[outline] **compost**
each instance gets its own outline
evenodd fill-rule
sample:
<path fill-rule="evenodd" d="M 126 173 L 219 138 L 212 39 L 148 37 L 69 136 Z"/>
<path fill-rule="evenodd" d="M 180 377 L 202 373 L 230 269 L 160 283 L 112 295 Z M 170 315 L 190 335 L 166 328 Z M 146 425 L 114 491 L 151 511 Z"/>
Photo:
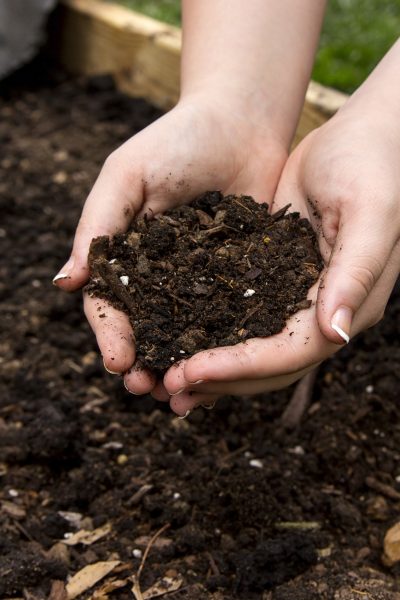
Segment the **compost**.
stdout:
<path fill-rule="evenodd" d="M 3 86 L 0 102 L 0 291 L 1 313 L 0 349 L 0 598 L 63 599 L 68 581 L 85 567 L 112 569 L 78 598 L 133 599 L 131 577 L 136 574 L 151 537 L 164 528 L 150 549 L 139 579 L 142 591 L 176 589 L 163 597 L 173 600 L 243 600 L 398 599 L 399 567 L 385 568 L 380 559 L 384 534 L 400 517 L 400 443 L 399 368 L 400 292 L 395 289 L 383 322 L 360 336 L 320 368 L 311 405 L 298 429 L 286 431 L 280 417 L 293 390 L 249 398 L 221 398 L 213 411 L 195 410 L 184 422 L 176 419 L 165 404 L 126 393 L 120 378 L 105 373 L 91 332 L 83 317 L 81 294 L 63 294 L 50 283 L 68 256 L 81 207 L 108 153 L 160 114 L 142 101 L 129 99 L 116 92 L 108 79 L 73 80 L 49 73 L 41 65 L 31 67 Z"/>
<path fill-rule="evenodd" d="M 180 359 L 187 358 L 201 350 L 240 342 L 253 337 L 274 335 L 282 330 L 288 317 L 312 304 L 307 298 L 308 289 L 317 279 L 322 267 L 315 234 L 308 221 L 295 213 L 286 214 L 287 206 L 271 215 L 266 204 L 258 204 L 250 197 L 223 196 L 219 191 L 202 195 L 189 205 L 172 209 L 150 221 L 144 217 L 135 221 L 130 231 L 111 238 L 102 236 L 92 241 L 89 256 L 91 279 L 87 288 L 89 295 L 104 298 L 113 306 L 128 313 L 133 327 L 138 353 L 138 361 L 160 373 Z"/>

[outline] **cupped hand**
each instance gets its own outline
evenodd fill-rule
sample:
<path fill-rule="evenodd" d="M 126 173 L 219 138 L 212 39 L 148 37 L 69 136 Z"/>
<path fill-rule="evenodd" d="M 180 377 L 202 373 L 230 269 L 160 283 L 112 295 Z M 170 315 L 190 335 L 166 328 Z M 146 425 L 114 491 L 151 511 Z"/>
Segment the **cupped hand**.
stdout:
<path fill-rule="evenodd" d="M 320 129 L 309 134 L 290 156 L 283 171 L 273 206 L 274 211 L 290 202 L 292 209 L 309 218 L 316 232 L 325 265 L 320 281 L 308 292 L 313 306 L 292 316 L 282 333 L 272 337 L 252 339 L 235 346 L 204 351 L 170 368 L 164 379 L 164 385 L 171 397 L 171 407 L 181 416 L 199 404 L 212 402 L 222 394 L 252 394 L 278 389 L 295 381 L 337 350 L 359 332 L 375 324 L 381 319 L 400 270 L 400 170 L 397 163 L 400 152 L 400 139 L 382 115 L 376 116 L 345 108 Z"/>
<path fill-rule="evenodd" d="M 85 284 L 89 276 L 87 259 L 91 238 L 102 235 L 111 236 L 118 232 L 125 231 L 136 216 L 145 214 L 153 216 L 179 204 L 190 202 L 194 197 L 208 190 L 220 190 L 224 193 L 247 193 L 262 201 L 271 201 L 287 155 L 283 144 L 275 140 L 268 125 L 253 125 L 244 112 L 233 106 L 228 106 L 226 99 L 219 106 L 217 98 L 192 97 L 182 101 L 170 112 L 129 140 L 108 157 L 86 202 L 77 228 L 71 256 L 54 280 L 55 284 L 66 291 L 73 291 Z M 85 294 L 84 301 L 85 312 L 95 334 L 107 371 L 124 374 L 124 383 L 128 390 L 137 394 L 152 393 L 158 400 L 169 400 L 169 395 L 161 381 L 157 381 L 152 373 L 135 365 L 134 336 L 127 316 Z"/>

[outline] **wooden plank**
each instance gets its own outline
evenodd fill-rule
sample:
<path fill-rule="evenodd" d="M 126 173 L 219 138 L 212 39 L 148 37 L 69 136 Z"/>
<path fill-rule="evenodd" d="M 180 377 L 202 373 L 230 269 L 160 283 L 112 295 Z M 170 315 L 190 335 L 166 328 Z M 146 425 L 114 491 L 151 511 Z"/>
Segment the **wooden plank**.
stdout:
<path fill-rule="evenodd" d="M 180 74 L 181 33 L 180 29 L 158 21 L 120 6 L 98 0 L 61 0 L 56 19 L 58 24 L 56 38 L 56 52 L 61 62 L 66 68 L 75 73 L 91 75 L 108 73 L 113 75 L 119 88 L 126 93 L 135 96 L 141 96 L 162 109 L 170 109 L 179 99 Z M 346 100 L 346 95 L 311 81 L 307 92 L 306 99 L 295 139 L 295 144 L 314 128 L 320 126 L 342 106 Z"/>

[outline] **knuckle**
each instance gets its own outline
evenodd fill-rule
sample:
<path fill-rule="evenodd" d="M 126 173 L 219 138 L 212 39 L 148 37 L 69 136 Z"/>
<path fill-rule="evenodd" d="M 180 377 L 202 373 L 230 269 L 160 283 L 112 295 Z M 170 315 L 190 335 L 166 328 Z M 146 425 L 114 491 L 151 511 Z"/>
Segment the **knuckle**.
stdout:
<path fill-rule="evenodd" d="M 384 317 L 385 312 L 386 311 L 382 310 L 377 313 L 371 316 L 367 324 L 366 328 L 370 328 L 373 327 L 379 323 Z"/>
<path fill-rule="evenodd" d="M 379 261 L 374 257 L 369 257 L 367 260 L 363 259 L 363 264 L 353 265 L 350 271 L 351 277 L 361 288 L 364 296 L 368 296 L 371 291 L 374 287 L 383 269 Z"/>
<path fill-rule="evenodd" d="M 116 167 L 120 162 L 119 149 L 117 149 L 110 153 L 104 161 L 103 170 L 114 170 Z"/>

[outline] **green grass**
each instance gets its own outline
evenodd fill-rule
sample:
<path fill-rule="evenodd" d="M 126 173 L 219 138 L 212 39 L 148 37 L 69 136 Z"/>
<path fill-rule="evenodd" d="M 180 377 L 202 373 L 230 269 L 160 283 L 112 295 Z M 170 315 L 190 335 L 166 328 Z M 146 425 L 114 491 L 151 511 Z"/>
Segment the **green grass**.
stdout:
<path fill-rule="evenodd" d="M 369 74 L 400 34 L 400 0 L 329 0 L 319 48 L 312 77 L 321 83 L 349 93 L 355 90 Z M 114 0 L 124 5 L 171 24 L 180 25 L 180 0 Z"/>
<path fill-rule="evenodd" d="M 116 2 L 134 10 L 141 12 L 156 19 L 175 25 L 180 25 L 181 17 L 181 5 L 180 0 L 113 0 Z"/>
<path fill-rule="evenodd" d="M 395 41 L 400 34 L 400 0 L 330 0 L 328 6 L 313 74 L 315 80 L 349 93 L 355 90 L 364 80 Z"/>

